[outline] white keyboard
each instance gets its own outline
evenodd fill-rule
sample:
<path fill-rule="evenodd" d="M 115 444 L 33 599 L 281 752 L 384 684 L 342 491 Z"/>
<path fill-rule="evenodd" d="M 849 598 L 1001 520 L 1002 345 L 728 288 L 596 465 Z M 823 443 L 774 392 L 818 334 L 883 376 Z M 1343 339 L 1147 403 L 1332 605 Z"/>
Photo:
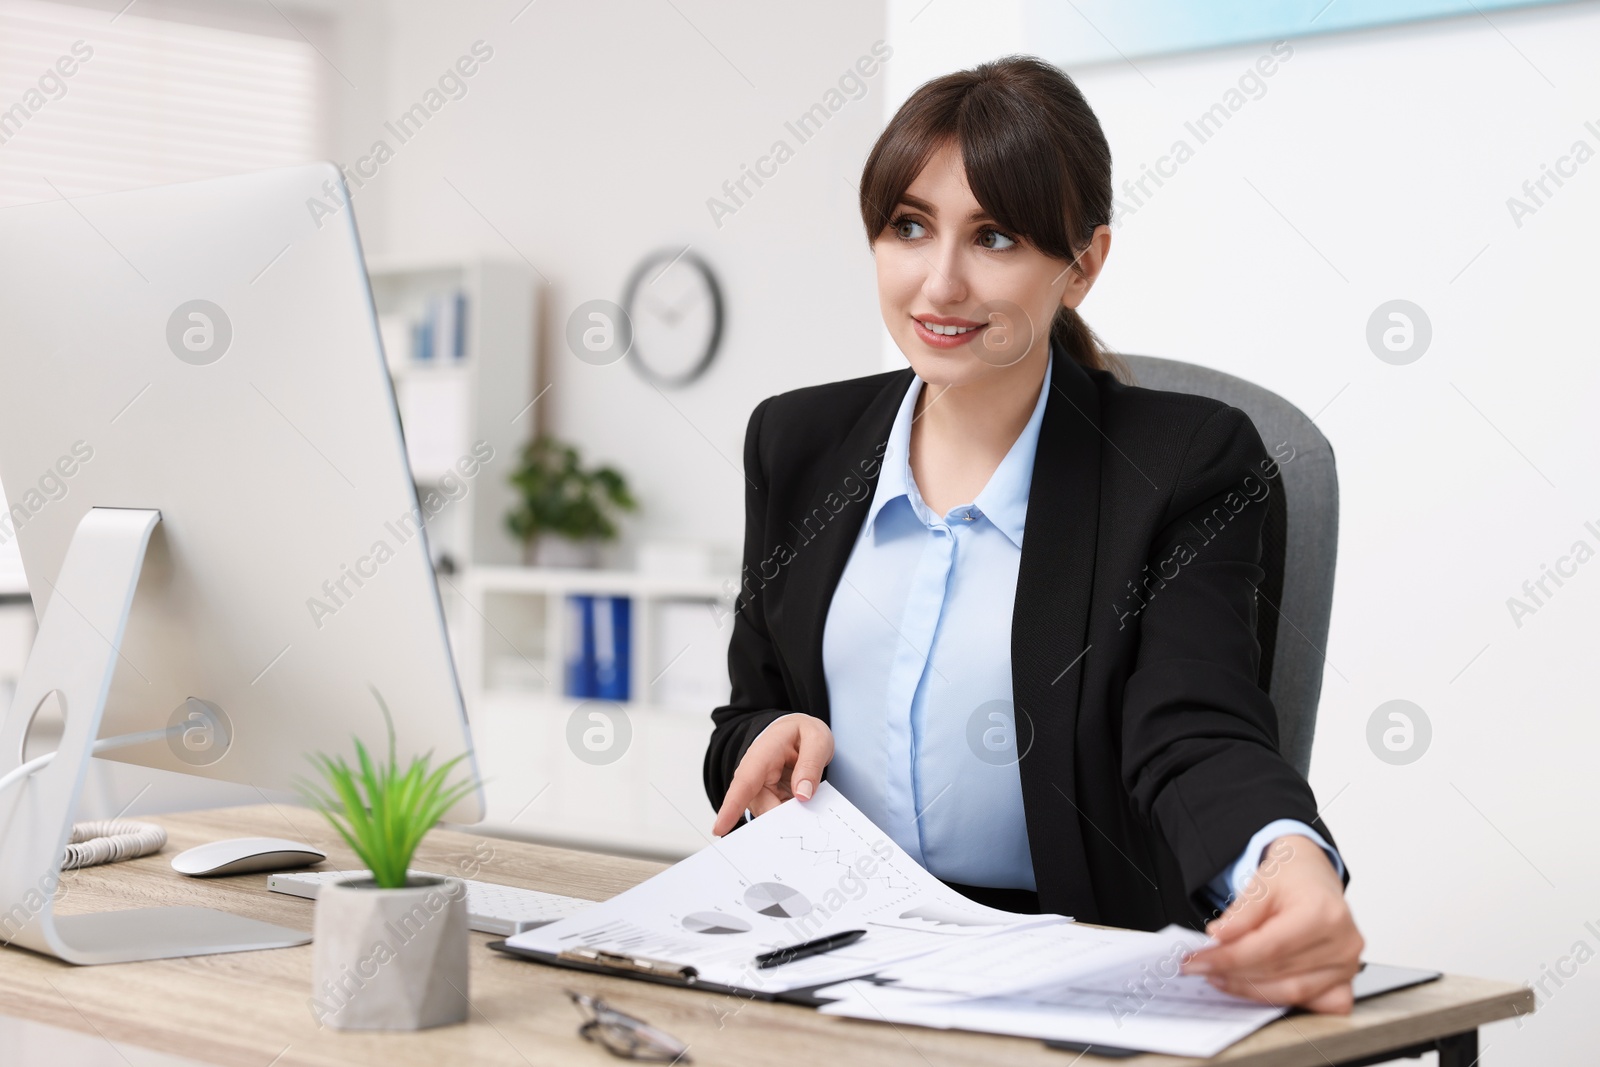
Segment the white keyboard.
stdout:
<path fill-rule="evenodd" d="M 460 879 L 467 888 L 468 923 L 471 930 L 506 936 L 542 926 L 574 914 L 593 903 L 587 900 L 468 879 Z M 346 871 L 296 871 L 268 874 L 268 888 L 277 892 L 314 899 L 322 885 L 347 878 L 370 877 L 369 870 Z M 428 875 L 432 872 L 411 870 L 407 873 L 414 876 Z"/>

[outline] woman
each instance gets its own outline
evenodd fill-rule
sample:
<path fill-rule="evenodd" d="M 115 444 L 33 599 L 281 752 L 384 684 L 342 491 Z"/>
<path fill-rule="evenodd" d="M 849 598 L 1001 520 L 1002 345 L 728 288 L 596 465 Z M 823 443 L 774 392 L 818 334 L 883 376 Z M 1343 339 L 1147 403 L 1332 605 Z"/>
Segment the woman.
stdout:
<path fill-rule="evenodd" d="M 1218 939 L 1183 965 L 1233 995 L 1345 1014 L 1363 943 L 1342 896 L 1348 877 L 1306 781 L 1279 755 L 1275 708 L 1256 682 L 1255 598 L 1265 506 L 1256 494 L 1277 471 L 1247 415 L 1210 398 L 1136 388 L 1077 313 L 1109 254 L 1112 193 L 1109 148 L 1097 120 L 1070 78 L 1036 58 L 1012 57 L 929 81 L 907 100 L 874 145 L 860 183 L 860 208 L 875 260 L 882 317 L 910 368 L 781 394 L 758 404 L 747 425 L 745 571 L 730 647 L 731 703 L 716 710 L 704 772 L 719 835 L 793 797 L 809 800 L 823 775 L 937 877 L 983 903 L 1146 930 L 1179 921 Z"/>

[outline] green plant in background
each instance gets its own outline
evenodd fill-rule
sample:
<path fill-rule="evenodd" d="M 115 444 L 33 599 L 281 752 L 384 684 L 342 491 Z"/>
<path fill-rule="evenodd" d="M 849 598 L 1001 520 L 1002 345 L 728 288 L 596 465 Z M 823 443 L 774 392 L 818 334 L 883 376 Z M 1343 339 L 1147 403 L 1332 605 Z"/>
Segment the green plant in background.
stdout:
<path fill-rule="evenodd" d="M 302 794 L 330 823 L 371 872 L 379 888 L 404 888 L 408 869 L 422 838 L 454 803 L 476 788 L 474 780 L 446 786 L 445 778 L 456 764 L 467 757 L 465 752 L 430 772 L 431 754 L 415 758 L 403 772 L 396 759 L 393 720 L 381 694 L 372 689 L 384 716 L 388 732 L 388 762 L 375 764 L 359 738 L 353 738 L 358 762 L 354 768 L 341 757 L 332 758 L 317 752 L 306 757 L 318 768 L 331 793 L 303 779 L 299 781 Z"/>
<path fill-rule="evenodd" d="M 618 532 L 613 517 L 615 512 L 636 510 L 637 506 L 621 473 L 606 465 L 587 471 L 582 468 L 577 450 L 541 433 L 524 448 L 519 466 L 508 478 L 520 494 L 520 501 L 505 517 L 507 529 L 526 544 L 544 533 L 554 533 L 573 540 L 611 540 Z"/>

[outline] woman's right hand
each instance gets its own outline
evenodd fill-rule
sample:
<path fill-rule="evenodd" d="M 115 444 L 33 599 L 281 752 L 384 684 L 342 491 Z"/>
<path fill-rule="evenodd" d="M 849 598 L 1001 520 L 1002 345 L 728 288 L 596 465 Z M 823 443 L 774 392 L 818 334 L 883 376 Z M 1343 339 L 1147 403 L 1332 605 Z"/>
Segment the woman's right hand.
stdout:
<path fill-rule="evenodd" d="M 740 762 L 714 824 L 713 833 L 720 837 L 734 829 L 747 809 L 756 817 L 794 797 L 805 801 L 811 798 L 826 766 L 834 755 L 834 744 L 830 728 L 818 718 L 804 713 L 789 713 L 773 721 L 753 741 Z"/>

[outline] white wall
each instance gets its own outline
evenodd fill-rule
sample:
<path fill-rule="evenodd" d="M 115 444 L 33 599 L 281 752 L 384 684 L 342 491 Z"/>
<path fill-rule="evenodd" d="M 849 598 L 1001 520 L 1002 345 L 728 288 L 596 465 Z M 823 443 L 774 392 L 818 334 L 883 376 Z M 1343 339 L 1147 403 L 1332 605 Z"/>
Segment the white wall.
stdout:
<path fill-rule="evenodd" d="M 1582 3 L 1292 41 L 1293 55 L 1177 173 L 1116 227 L 1107 268 L 1083 312 L 1115 349 L 1200 362 L 1257 381 L 1314 415 L 1336 450 L 1342 497 L 1340 559 L 1311 781 L 1353 875 L 1347 894 L 1374 959 L 1544 985 L 1537 1015 L 1486 1028 L 1484 1064 L 1581 1063 L 1593 1058 L 1600 964 L 1582 966 L 1560 986 L 1545 973 L 1600 952 L 1600 857 L 1589 825 L 1600 805 L 1594 640 L 1600 601 L 1600 561 L 1583 566 L 1518 628 L 1506 602 L 1581 539 L 1600 550 L 1600 487 L 1592 419 L 1600 394 L 1592 311 L 1600 214 L 1600 161 L 1590 160 L 1518 228 L 1505 202 L 1581 139 L 1600 150 L 1600 4 Z M 1269 47 L 1265 44 L 1070 70 L 1108 131 L 1118 185 L 1168 152 L 1189 121 L 1221 98 Z M 891 108 L 925 78 L 1012 50 L 1050 56 L 1052 42 L 1026 33 L 1026 4 L 935 3 L 911 22 L 922 0 L 890 0 Z M 1420 304 L 1434 326 L 1431 349 L 1405 367 L 1380 362 L 1364 341 L 1368 315 L 1394 297 Z M 1386 765 L 1367 747 L 1367 721 L 1379 704 L 1398 697 L 1420 704 L 1434 728 L 1430 750 L 1409 766 Z"/>
<path fill-rule="evenodd" d="M 854 182 L 881 122 L 882 71 L 868 81 L 865 97 L 846 101 L 815 136 L 802 145 L 783 125 L 822 99 L 844 71 L 884 36 L 882 4 L 838 1 L 772 10 L 704 2 L 592 5 L 483 3 L 439 4 L 397 0 L 392 8 L 390 88 L 393 114 L 413 104 L 449 64 L 480 39 L 494 52 L 471 79 L 467 96 L 449 103 L 381 169 L 386 249 L 408 253 L 467 250 L 528 259 L 550 280 L 541 351 L 550 390 L 537 404 L 543 427 L 579 445 L 587 461 L 620 466 L 641 499 L 642 511 L 628 520 L 613 560 L 627 567 L 638 531 L 652 538 L 699 540 L 737 551 L 743 526 L 742 441 L 750 410 L 765 396 L 797 386 L 876 372 L 880 328 L 870 258 L 855 207 Z M 567 319 L 576 305 L 594 298 L 618 300 L 631 267 L 648 251 L 689 244 L 719 271 L 728 307 L 723 349 L 709 373 L 690 389 L 657 391 L 620 363 L 597 368 L 575 359 L 563 341 Z M 719 228 L 705 203 L 782 137 L 796 153 Z"/>

